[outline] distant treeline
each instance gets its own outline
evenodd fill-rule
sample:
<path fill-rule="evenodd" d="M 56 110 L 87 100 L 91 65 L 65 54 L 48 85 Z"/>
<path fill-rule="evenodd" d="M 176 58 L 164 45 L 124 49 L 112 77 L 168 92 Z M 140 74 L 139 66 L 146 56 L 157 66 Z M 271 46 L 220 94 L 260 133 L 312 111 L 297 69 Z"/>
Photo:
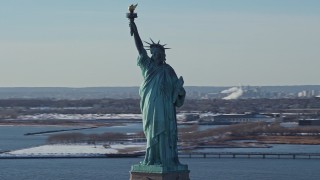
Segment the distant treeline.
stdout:
<path fill-rule="evenodd" d="M 0 99 L 10 99 L 14 98 L 25 99 L 42 99 L 46 98 L 55 99 L 95 99 L 110 98 L 115 99 L 130 98 L 139 99 L 139 89 L 138 85 L 133 87 L 87 87 L 81 88 L 59 87 L 0 87 Z M 293 93 L 297 93 L 303 91 L 309 91 L 313 90 L 319 92 L 320 90 L 320 85 L 298 85 L 294 86 L 249 86 L 252 88 L 258 88 L 263 91 L 272 92 Z M 214 93 L 218 93 L 224 90 L 228 89 L 233 86 L 185 86 L 188 98 L 193 99 L 200 99 L 206 94 Z"/>
<path fill-rule="evenodd" d="M 6 117 L 5 114 L 19 115 L 24 114 L 49 113 L 74 114 L 88 114 L 93 113 L 97 114 L 118 113 L 132 113 L 139 114 L 140 112 L 139 99 L 96 99 L 74 100 L 63 100 L 41 99 L 9 99 L 5 100 L 0 100 L 0 113 L 1 117 Z M 320 98 L 309 98 L 307 99 L 241 99 L 235 100 L 211 99 L 204 99 L 200 100 L 192 99 L 187 99 L 182 107 L 177 109 L 178 113 L 185 111 L 189 112 L 194 111 L 220 113 L 237 113 L 254 112 L 261 113 L 302 112 L 312 112 L 319 115 L 320 113 Z"/>

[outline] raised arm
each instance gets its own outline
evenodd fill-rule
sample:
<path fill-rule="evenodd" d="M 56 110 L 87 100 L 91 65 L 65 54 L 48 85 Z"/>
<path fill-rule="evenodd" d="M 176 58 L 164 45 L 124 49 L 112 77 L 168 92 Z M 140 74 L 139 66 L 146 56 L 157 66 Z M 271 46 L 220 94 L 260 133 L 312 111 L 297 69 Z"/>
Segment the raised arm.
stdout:
<path fill-rule="evenodd" d="M 130 24 L 129 24 L 131 31 L 131 35 L 133 35 L 135 42 L 136 47 L 140 55 L 141 54 L 142 54 L 144 49 L 142 41 L 139 35 L 137 27 L 134 21 L 132 20 L 130 20 Z"/>

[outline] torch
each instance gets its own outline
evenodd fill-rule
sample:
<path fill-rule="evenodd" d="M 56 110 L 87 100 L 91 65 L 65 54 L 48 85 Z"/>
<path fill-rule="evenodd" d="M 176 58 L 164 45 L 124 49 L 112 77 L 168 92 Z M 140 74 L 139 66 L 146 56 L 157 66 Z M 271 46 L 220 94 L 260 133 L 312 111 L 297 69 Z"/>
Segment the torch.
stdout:
<path fill-rule="evenodd" d="M 129 13 L 126 13 L 126 17 L 131 21 L 129 22 L 133 22 L 135 18 L 139 17 L 137 15 L 137 13 L 134 13 L 134 11 L 138 4 L 134 5 L 133 4 L 128 7 Z M 133 36 L 133 32 L 132 31 L 130 32 L 131 36 Z"/>

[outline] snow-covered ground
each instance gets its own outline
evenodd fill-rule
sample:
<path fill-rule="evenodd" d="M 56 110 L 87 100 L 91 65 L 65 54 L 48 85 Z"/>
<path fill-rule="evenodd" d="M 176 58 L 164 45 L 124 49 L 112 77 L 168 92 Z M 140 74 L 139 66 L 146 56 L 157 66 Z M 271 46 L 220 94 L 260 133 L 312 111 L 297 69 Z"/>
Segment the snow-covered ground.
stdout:
<path fill-rule="evenodd" d="M 123 152 L 130 153 L 140 152 L 144 150 L 145 150 L 145 144 L 140 143 L 142 144 L 134 143 L 136 144 L 113 144 L 105 146 L 101 144 L 97 145 L 87 144 L 59 144 L 45 145 L 34 147 L 18 150 L 16 150 L 0 154 L 0 158 L 2 156 L 89 156 L 109 154 L 115 154 Z"/>
<path fill-rule="evenodd" d="M 49 113 L 40 113 L 42 114 L 25 115 L 21 115 L 16 118 L 16 119 L 23 120 L 99 120 L 118 119 L 142 119 L 142 115 L 140 114 L 69 114 Z M 184 120 L 186 115 L 195 114 L 199 114 L 200 118 L 201 116 L 205 116 L 214 115 L 211 113 L 204 114 L 200 113 L 178 113 L 177 115 L 177 119 L 180 120 Z"/>
<path fill-rule="evenodd" d="M 48 113 L 42 113 L 44 114 L 26 115 L 22 115 L 17 117 L 17 119 L 24 120 L 75 120 L 73 119 L 82 120 L 90 120 L 109 119 L 142 119 L 141 114 L 68 114 Z"/>

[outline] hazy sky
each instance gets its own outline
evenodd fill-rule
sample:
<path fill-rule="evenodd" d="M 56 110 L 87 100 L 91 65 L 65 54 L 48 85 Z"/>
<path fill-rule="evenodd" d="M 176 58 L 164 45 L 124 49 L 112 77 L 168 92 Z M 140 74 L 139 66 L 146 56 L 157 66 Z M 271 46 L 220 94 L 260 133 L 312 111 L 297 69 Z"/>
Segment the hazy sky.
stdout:
<path fill-rule="evenodd" d="M 9 87 L 34 86 L 38 87 L 55 86 L 80 87 L 97 86 L 139 86 L 142 81 L 140 69 L 136 65 L 137 52 L 132 38 L 129 33 L 128 21 L 125 17 L 128 5 L 138 2 L 136 22 L 142 39 L 147 41 L 150 37 L 156 41 L 160 40 L 172 49 L 167 51 L 167 63 L 173 67 L 178 75 L 184 77 L 185 85 L 210 86 L 257 85 L 291 85 L 320 84 L 320 0 L 182 0 L 178 1 L 163 0 L 159 1 L 143 0 L 132 1 L 116 0 L 0 0 L 0 87 Z"/>

